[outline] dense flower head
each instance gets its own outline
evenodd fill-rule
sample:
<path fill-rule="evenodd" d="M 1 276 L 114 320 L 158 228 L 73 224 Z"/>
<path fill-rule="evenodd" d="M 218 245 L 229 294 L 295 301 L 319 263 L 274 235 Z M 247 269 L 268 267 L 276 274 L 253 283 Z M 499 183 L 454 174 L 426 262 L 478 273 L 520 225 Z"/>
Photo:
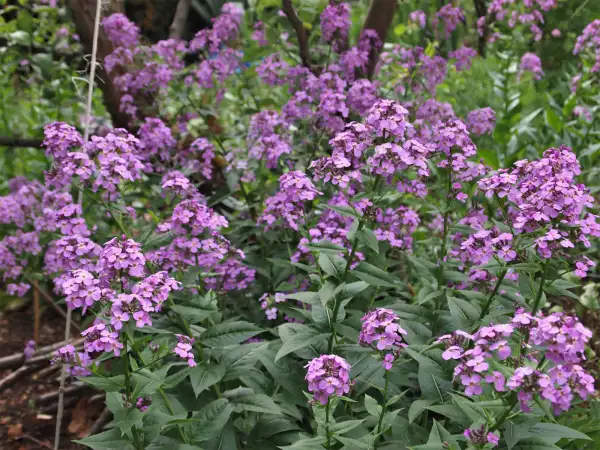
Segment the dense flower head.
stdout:
<path fill-rule="evenodd" d="M 135 406 L 138 410 L 142 412 L 146 412 L 148 410 L 152 403 L 152 399 L 148 396 L 143 396 L 145 397 L 138 397 L 136 400 Z"/>
<path fill-rule="evenodd" d="M 78 352 L 73 345 L 69 344 L 54 352 L 50 364 L 67 364 L 67 372 L 73 376 L 87 376 L 92 373 L 87 369 L 92 363 L 91 359 L 87 352 Z"/>
<path fill-rule="evenodd" d="M 161 306 L 168 298 L 171 291 L 180 290 L 181 288 L 181 283 L 168 275 L 167 272 L 161 271 L 149 276 L 133 287 L 132 293 L 139 296 L 139 301 L 142 305 L 144 310 L 157 312 L 161 310 Z"/>
<path fill-rule="evenodd" d="M 101 251 L 101 247 L 86 237 L 76 234 L 69 234 L 52 242 L 53 250 L 53 272 L 59 272 L 82 268 L 88 270 L 94 270 L 95 264 Z"/>
<path fill-rule="evenodd" d="M 44 126 L 44 134 L 45 138 L 42 144 L 45 148 L 47 156 L 52 156 L 55 160 L 59 160 L 65 157 L 70 150 L 75 147 L 79 147 L 83 145 L 83 138 L 74 127 L 63 122 L 54 122 Z"/>
<path fill-rule="evenodd" d="M 181 202 L 174 208 L 170 222 L 166 224 L 166 229 L 170 229 L 177 234 L 185 235 L 189 233 L 194 236 L 202 234 L 205 230 L 218 231 L 220 228 L 228 226 L 228 221 L 222 216 L 216 213 L 210 208 L 202 204 L 196 199 L 189 199 Z"/>
<path fill-rule="evenodd" d="M 138 136 L 143 149 L 143 153 L 146 158 L 158 157 L 164 161 L 168 160 L 172 149 L 176 146 L 176 142 L 171 133 L 171 129 L 165 125 L 163 121 L 157 118 L 146 118 L 144 123 L 139 127 Z"/>
<path fill-rule="evenodd" d="M 406 345 L 403 341 L 402 335 L 408 334 L 398 323 L 399 317 L 390 309 L 379 308 L 368 313 L 361 319 L 363 323 L 359 339 L 360 344 L 366 346 L 370 346 L 385 354 L 383 365 L 386 370 L 390 370 L 394 360 L 397 356 L 401 348 L 406 347 Z"/>
<path fill-rule="evenodd" d="M 123 14 L 119 13 L 115 13 L 102 19 L 102 26 L 110 41 L 117 47 L 133 47 L 139 43 L 140 29 Z"/>
<path fill-rule="evenodd" d="M 146 260 L 141 250 L 141 245 L 132 239 L 128 239 L 125 235 L 120 238 L 114 238 L 104 244 L 98 260 L 98 266 L 100 274 L 102 278 L 109 279 L 119 273 L 123 272 L 133 277 L 140 277 L 144 275 L 145 270 L 144 268 Z"/>
<path fill-rule="evenodd" d="M 427 18 L 425 12 L 421 10 L 413 10 L 409 15 L 409 20 L 420 28 L 424 28 L 426 26 Z"/>
<path fill-rule="evenodd" d="M 32 357 L 35 352 L 36 346 L 36 342 L 33 340 L 28 340 L 26 343 L 23 352 L 25 362 L 26 361 L 32 358 Z"/>
<path fill-rule="evenodd" d="M 575 54 L 579 54 L 586 49 L 594 50 L 595 59 L 595 63 L 591 70 L 592 73 L 600 72 L 600 19 L 595 19 L 586 26 L 580 36 L 578 36 L 573 52 Z"/>
<path fill-rule="evenodd" d="M 464 45 L 463 47 L 449 53 L 449 58 L 455 59 L 455 66 L 457 71 L 462 71 L 471 69 L 472 59 L 477 56 L 477 52 L 473 49 Z"/>
<path fill-rule="evenodd" d="M 366 119 L 366 124 L 372 128 L 376 136 L 393 139 L 402 142 L 406 134 L 412 127 L 408 121 L 408 111 L 403 107 L 394 101 L 383 99 L 376 102 L 368 112 Z"/>
<path fill-rule="evenodd" d="M 433 20 L 432 21 L 435 27 L 441 22 L 445 35 L 447 39 L 457 27 L 460 22 L 464 20 L 464 14 L 463 10 L 459 7 L 455 7 L 452 3 L 448 3 L 438 10 Z"/>
<path fill-rule="evenodd" d="M 252 269 L 235 258 L 229 258 L 214 267 L 211 271 L 214 275 L 209 276 L 204 279 L 205 285 L 210 289 L 222 291 L 242 291 L 250 287 L 255 280 L 256 276 L 256 270 Z"/>
<path fill-rule="evenodd" d="M 484 108 L 476 109 L 469 112 L 467 119 L 467 126 L 470 132 L 478 136 L 486 134 L 491 134 L 495 127 L 496 123 L 496 115 L 494 110 L 488 106 Z"/>
<path fill-rule="evenodd" d="M 305 378 L 308 382 L 308 390 L 314 394 L 314 398 L 323 405 L 328 403 L 329 397 L 334 396 L 342 396 L 350 391 L 350 372 L 351 366 L 342 358 L 336 355 L 322 355 L 310 361 L 305 367 L 307 367 L 307 373 Z"/>
<path fill-rule="evenodd" d="M 279 181 L 280 185 L 280 189 L 274 196 L 267 199 L 265 203 L 265 209 L 259 221 L 270 227 L 280 218 L 284 218 L 284 222 L 288 227 L 298 231 L 298 224 L 304 223 L 304 202 L 313 200 L 322 193 L 316 190 L 313 184 L 305 174 L 299 171 L 292 171 L 282 175 Z"/>
<path fill-rule="evenodd" d="M 265 58 L 262 63 L 258 66 L 256 70 L 259 77 L 264 83 L 273 86 L 284 85 L 287 81 L 287 73 L 289 68 L 288 64 L 284 61 L 278 53 L 273 53 Z"/>
<path fill-rule="evenodd" d="M 173 352 L 183 359 L 187 360 L 189 366 L 192 367 L 196 366 L 196 364 L 192 350 L 192 346 L 196 340 L 186 335 L 176 334 L 176 337 L 178 342 Z"/>
<path fill-rule="evenodd" d="M 352 83 L 351 87 L 348 91 L 347 102 L 351 109 L 363 116 L 374 104 L 378 98 L 376 86 L 368 79 L 359 79 Z"/>
<path fill-rule="evenodd" d="M 516 207 L 511 218 L 515 229 L 530 233 L 534 232 L 545 233 L 536 238 L 536 247 L 539 254 L 546 259 L 556 252 L 562 253 L 575 246 L 575 242 L 580 242 L 589 247 L 589 237 L 600 237 L 600 227 L 595 216 L 585 213 L 585 208 L 593 205 L 593 199 L 584 185 L 575 183 L 575 177 L 580 174 L 581 169 L 575 155 L 569 147 L 563 146 L 559 148 L 551 148 L 545 151 L 542 158 L 536 161 L 518 161 L 511 170 L 500 170 L 490 177 L 479 181 L 479 188 L 489 197 L 496 195 L 501 198 L 505 198 Z M 569 231 L 564 230 L 564 225 L 570 225 Z"/>
<path fill-rule="evenodd" d="M 120 351 L 123 347 L 123 345 L 119 339 L 119 333 L 108 325 L 102 322 L 98 322 L 85 330 L 81 334 L 85 339 L 84 344 L 84 348 L 88 353 L 101 352 L 114 352 L 114 356 L 120 356 Z"/>
<path fill-rule="evenodd" d="M 350 6 L 344 2 L 336 3 L 332 2 L 327 5 L 321 14 L 321 33 L 323 41 L 332 45 L 334 51 L 341 51 L 347 44 L 349 29 L 351 24 L 350 11 Z"/>
<path fill-rule="evenodd" d="M 532 315 L 519 308 L 509 324 L 493 324 L 482 327 L 471 336 L 461 331 L 457 331 L 452 335 L 444 336 L 435 343 L 444 343 L 446 348 L 442 355 L 445 360 L 456 360 L 460 362 L 454 370 L 455 377 L 459 377 L 467 396 L 482 395 L 485 384 L 489 384 L 498 392 L 509 390 L 516 391 L 523 411 L 530 411 L 529 404 L 537 394 L 550 402 L 556 414 L 569 409 L 575 393 L 584 400 L 594 392 L 594 380 L 579 364 L 584 358 L 585 345 L 591 339 L 592 333 L 580 323 L 577 318 L 559 313 Z M 495 368 L 494 358 L 500 361 L 508 361 L 516 367 L 514 372 L 509 378 Z M 542 361 L 538 361 L 536 353 L 544 355 L 551 363 L 542 365 Z M 522 356 L 513 356 L 513 351 L 517 345 L 521 347 Z M 465 349 L 464 344 L 472 341 L 475 345 L 471 348 Z M 528 356 L 523 357 L 531 347 L 535 351 Z"/>
<path fill-rule="evenodd" d="M 542 67 L 540 58 L 536 54 L 528 52 L 524 54 L 521 59 L 519 66 L 519 76 L 526 72 L 530 72 L 535 80 L 539 80 L 543 77 L 544 73 Z"/>

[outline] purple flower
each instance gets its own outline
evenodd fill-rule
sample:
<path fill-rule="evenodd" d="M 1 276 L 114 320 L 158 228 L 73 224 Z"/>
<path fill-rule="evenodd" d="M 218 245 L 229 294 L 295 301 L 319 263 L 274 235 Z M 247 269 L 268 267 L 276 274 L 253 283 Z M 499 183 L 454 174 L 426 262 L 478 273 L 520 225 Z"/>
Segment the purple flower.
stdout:
<path fill-rule="evenodd" d="M 519 72 L 518 76 L 521 77 L 524 72 L 528 72 L 532 73 L 534 80 L 540 80 L 544 74 L 541 64 L 541 60 L 536 54 L 532 53 L 525 53 L 521 59 L 519 67 Z"/>
<path fill-rule="evenodd" d="M 405 135 L 412 127 L 407 120 L 408 116 L 408 112 L 405 108 L 391 100 L 378 100 L 369 111 L 366 120 L 366 124 L 372 127 L 376 136 L 381 136 L 385 138 L 391 138 L 401 142 L 404 141 Z"/>
<path fill-rule="evenodd" d="M 28 340 L 26 344 L 23 351 L 25 361 L 30 360 L 34 353 L 35 353 L 36 343 L 34 340 Z"/>
<path fill-rule="evenodd" d="M 485 424 L 477 428 L 469 428 L 464 431 L 464 436 L 474 445 L 479 446 L 483 446 L 489 443 L 491 447 L 496 447 L 499 442 L 499 435 L 492 432 L 486 432 Z"/>
<path fill-rule="evenodd" d="M 181 334 L 175 334 L 178 342 L 173 352 L 182 358 L 187 360 L 189 366 L 192 367 L 196 366 L 196 363 L 194 359 L 194 355 L 192 352 L 192 346 L 195 341 L 196 340 L 192 338 Z"/>
<path fill-rule="evenodd" d="M 386 309 L 380 308 L 368 313 L 361 319 L 363 323 L 359 339 L 360 345 L 368 346 L 372 347 L 385 354 L 383 364 L 386 370 L 390 370 L 396 355 L 400 349 L 406 347 L 401 335 L 405 335 L 408 333 L 396 322 L 400 319 L 393 311 Z"/>
<path fill-rule="evenodd" d="M 308 370 L 305 378 L 308 382 L 308 390 L 313 393 L 315 399 L 323 405 L 327 404 L 330 396 L 342 396 L 350 391 L 350 372 L 351 366 L 342 358 L 336 355 L 322 355 L 310 361 L 306 366 Z"/>
<path fill-rule="evenodd" d="M 496 123 L 496 114 L 492 108 L 486 107 L 487 108 L 476 109 L 470 112 L 467 117 L 467 126 L 470 132 L 478 136 L 485 134 L 491 134 L 495 127 Z"/>
<path fill-rule="evenodd" d="M 343 49 L 347 44 L 349 30 L 351 23 L 350 12 L 350 7 L 347 3 L 343 2 L 336 4 L 333 2 L 326 6 L 320 16 L 321 22 L 321 33 L 323 41 L 332 45 L 333 50 L 337 52 Z"/>
<path fill-rule="evenodd" d="M 136 401 L 136 408 L 142 412 L 143 412 L 147 411 L 150 406 L 151 406 L 152 402 L 151 398 L 147 396 L 143 397 L 138 397 Z"/>
<path fill-rule="evenodd" d="M 138 44 L 140 32 L 139 28 L 123 14 L 119 13 L 116 13 L 102 19 L 102 26 L 110 41 L 117 47 L 132 47 Z"/>
<path fill-rule="evenodd" d="M 141 245 L 133 240 L 122 236 L 121 239 L 115 238 L 105 243 L 99 257 L 98 266 L 101 277 L 106 278 L 111 278 L 122 271 L 133 277 L 140 277 L 144 275 L 146 259 L 141 251 Z"/>
<path fill-rule="evenodd" d="M 83 145 L 83 138 L 75 128 L 63 122 L 54 122 L 44 127 L 44 132 L 45 138 L 42 145 L 46 150 L 46 154 L 53 157 L 55 160 L 59 160 L 65 157 L 70 150 L 75 147 L 79 147 Z"/>
<path fill-rule="evenodd" d="M 473 49 L 466 46 L 464 46 L 454 51 L 450 52 L 449 57 L 456 60 L 455 63 L 455 67 L 457 71 L 461 71 L 470 70 L 473 58 L 477 56 L 477 52 Z"/>
<path fill-rule="evenodd" d="M 436 14 L 432 22 L 435 27 L 438 23 L 442 23 L 445 34 L 445 38 L 449 38 L 452 33 L 457 27 L 460 22 L 464 20 L 464 15 L 463 10 L 459 7 L 455 7 L 450 3 L 443 6 Z"/>
<path fill-rule="evenodd" d="M 424 11 L 420 10 L 414 10 L 416 11 L 412 11 L 409 15 L 409 21 L 415 24 L 420 28 L 424 28 L 426 25 L 426 15 Z"/>

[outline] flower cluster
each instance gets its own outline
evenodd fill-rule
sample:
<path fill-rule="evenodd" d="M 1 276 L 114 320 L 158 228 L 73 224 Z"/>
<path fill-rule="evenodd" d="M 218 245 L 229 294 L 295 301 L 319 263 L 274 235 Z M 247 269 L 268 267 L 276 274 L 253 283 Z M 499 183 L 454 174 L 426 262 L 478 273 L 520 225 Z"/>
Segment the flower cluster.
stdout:
<path fill-rule="evenodd" d="M 508 390 L 516 391 L 523 410 L 530 411 L 529 404 L 537 394 L 550 402 L 556 414 L 569 409 L 576 394 L 584 400 L 595 391 L 593 378 L 579 364 L 584 358 L 585 346 L 592 336 L 591 331 L 582 325 L 577 318 L 558 313 L 533 316 L 521 309 L 517 311 L 510 324 L 500 324 L 483 327 L 471 336 L 463 332 L 459 332 L 439 338 L 437 342 L 443 342 L 447 345 L 442 357 L 447 360 L 459 360 L 460 364 L 454 370 L 455 377 L 459 377 L 468 396 L 481 395 L 484 390 L 484 383 L 492 385 L 496 391 L 501 392 Z M 492 369 L 494 356 L 501 361 L 506 361 L 515 368 L 511 375 Z M 526 355 L 530 348 L 538 349 L 545 358 L 538 361 L 535 353 Z M 465 350 L 463 346 L 465 341 L 472 341 L 475 347 Z M 520 345 L 511 344 L 511 336 Z M 544 365 L 544 359 L 552 362 Z M 512 356 L 516 349 L 516 356 Z"/>
<path fill-rule="evenodd" d="M 476 109 L 468 113 L 467 120 L 467 126 L 470 132 L 478 136 L 486 134 L 491 134 L 495 127 L 496 123 L 496 115 L 494 110 L 489 107 Z"/>
<path fill-rule="evenodd" d="M 528 52 L 524 54 L 521 59 L 519 66 L 519 78 L 526 72 L 530 72 L 535 80 L 539 80 L 543 77 L 544 73 L 542 67 L 540 58 L 536 54 Z"/>
<path fill-rule="evenodd" d="M 178 342 L 176 346 L 173 351 L 176 354 L 180 357 L 187 360 L 188 365 L 193 368 L 196 364 L 192 350 L 192 346 L 196 339 L 180 334 L 175 334 Z"/>
<path fill-rule="evenodd" d="M 321 355 L 320 357 L 312 359 L 306 366 L 308 369 L 305 378 L 308 382 L 308 390 L 314 394 L 314 398 L 323 405 L 327 404 L 330 396 L 342 396 L 350 391 L 350 372 L 351 366 L 342 358 L 336 355 Z"/>
<path fill-rule="evenodd" d="M 390 370 L 401 349 L 407 346 L 402 340 L 402 335 L 408 334 L 398 323 L 399 317 L 390 309 L 379 308 L 368 313 L 361 319 L 363 323 L 359 339 L 361 345 L 373 347 L 384 355 L 383 366 L 386 370 Z"/>
<path fill-rule="evenodd" d="M 332 45 L 333 50 L 338 52 L 347 46 L 348 34 L 351 23 L 350 18 L 350 6 L 344 2 L 337 3 L 333 2 L 326 6 L 321 15 L 321 33 L 323 41 Z"/>
<path fill-rule="evenodd" d="M 280 218 L 282 217 L 286 226 L 297 231 L 298 225 L 304 223 L 304 203 L 313 200 L 322 193 L 316 190 L 313 184 L 305 174 L 299 171 L 292 171 L 282 175 L 279 181 L 280 189 L 274 196 L 267 199 L 265 203 L 265 209 L 263 214 L 258 221 L 265 224 L 269 229 Z"/>
<path fill-rule="evenodd" d="M 492 176 L 479 181 L 479 188 L 489 197 L 496 195 L 500 198 L 505 198 L 514 206 L 511 218 L 515 229 L 524 232 L 538 234 L 535 243 L 538 254 L 544 258 L 548 258 L 555 254 L 560 254 L 568 257 L 567 250 L 574 247 L 576 242 L 582 242 L 586 248 L 590 246 L 589 237 L 600 237 L 600 227 L 595 216 L 585 213 L 585 208 L 592 206 L 593 199 L 584 185 L 575 183 L 575 178 L 582 171 L 575 155 L 568 146 L 546 150 L 539 161 L 518 161 L 512 170 L 500 170 Z"/>
<path fill-rule="evenodd" d="M 487 445 L 492 448 L 497 447 L 499 442 L 499 434 L 492 432 L 487 432 L 485 426 L 482 425 L 478 428 L 467 428 L 464 432 L 464 436 L 474 445 L 484 446 Z"/>

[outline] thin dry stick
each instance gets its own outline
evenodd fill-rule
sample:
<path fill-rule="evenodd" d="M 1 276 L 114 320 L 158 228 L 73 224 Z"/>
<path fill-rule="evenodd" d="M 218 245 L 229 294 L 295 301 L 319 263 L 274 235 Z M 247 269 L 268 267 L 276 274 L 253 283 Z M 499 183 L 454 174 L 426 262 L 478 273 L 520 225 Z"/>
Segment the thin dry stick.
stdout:
<path fill-rule="evenodd" d="M 36 280 L 32 281 L 35 288 L 46 302 L 59 314 L 66 320 L 68 314 L 57 305 L 56 304 L 50 295 L 40 288 Z M 77 331 L 81 331 L 79 325 L 71 320 L 69 325 Z"/>
<path fill-rule="evenodd" d="M 89 128 L 91 120 L 92 102 L 94 84 L 97 61 L 98 42 L 100 18 L 101 14 L 101 0 L 96 0 L 96 7 L 92 48 L 91 62 L 86 111 L 85 121 L 84 142 L 87 142 L 89 137 Z M 54 450 L 59 450 L 61 425 L 64 411 L 64 388 L 66 377 L 66 366 L 64 365 L 61 372 L 59 390 L 59 394 L 54 444 Z M 65 340 L 69 340 L 70 336 L 71 320 L 71 309 L 67 307 L 67 314 L 65 326 Z M 82 191 L 80 191 L 78 197 L 78 204 L 81 205 L 83 200 Z"/>
<path fill-rule="evenodd" d="M 39 343 L 40 323 L 41 310 L 40 305 L 40 297 L 39 290 L 34 288 L 33 294 L 34 300 L 34 341 Z"/>

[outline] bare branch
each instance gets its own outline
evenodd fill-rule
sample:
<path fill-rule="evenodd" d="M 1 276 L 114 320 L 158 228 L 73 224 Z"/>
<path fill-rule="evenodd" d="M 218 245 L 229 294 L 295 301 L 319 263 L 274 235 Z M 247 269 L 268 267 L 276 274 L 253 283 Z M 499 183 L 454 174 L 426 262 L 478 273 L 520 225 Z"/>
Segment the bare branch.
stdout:
<path fill-rule="evenodd" d="M 4 136 L 0 136 L 0 146 L 14 147 L 33 148 L 41 148 L 42 143 L 42 139 L 29 138 L 25 138 Z"/>
<path fill-rule="evenodd" d="M 172 39 L 181 39 L 185 33 L 189 11 L 191 6 L 191 0 L 179 0 L 172 23 L 169 29 L 169 37 Z"/>
<path fill-rule="evenodd" d="M 308 43 L 308 37 L 307 32 L 303 24 L 299 18 L 292 4 L 292 0 L 282 0 L 282 9 L 295 31 L 297 36 L 300 55 L 303 65 L 316 75 L 320 72 L 319 68 L 313 66 L 310 55 L 310 51 Z"/>

